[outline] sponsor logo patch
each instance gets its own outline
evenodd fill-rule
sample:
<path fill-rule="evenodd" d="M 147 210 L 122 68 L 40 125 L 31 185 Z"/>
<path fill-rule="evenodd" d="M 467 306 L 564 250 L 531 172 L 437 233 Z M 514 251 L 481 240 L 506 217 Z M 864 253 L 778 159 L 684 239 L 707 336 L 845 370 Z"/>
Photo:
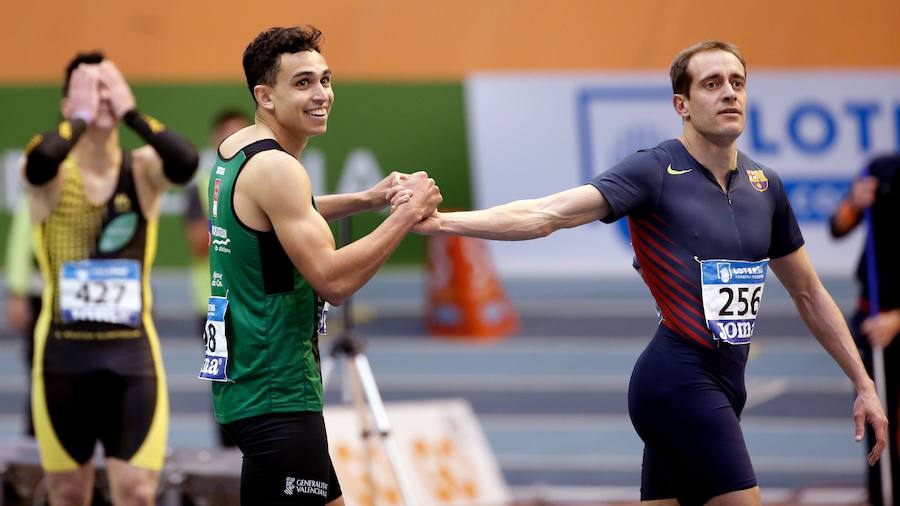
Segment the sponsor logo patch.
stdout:
<path fill-rule="evenodd" d="M 760 169 L 755 170 L 746 170 L 750 182 L 754 188 L 760 192 L 766 191 L 768 187 L 768 180 L 764 173 L 764 171 Z"/>

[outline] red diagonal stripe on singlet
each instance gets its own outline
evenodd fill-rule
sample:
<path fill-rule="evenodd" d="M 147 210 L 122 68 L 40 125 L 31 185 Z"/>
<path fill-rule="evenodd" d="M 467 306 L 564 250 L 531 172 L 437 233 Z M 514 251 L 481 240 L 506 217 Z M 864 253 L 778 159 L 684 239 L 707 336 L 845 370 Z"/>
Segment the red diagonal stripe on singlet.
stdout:
<path fill-rule="evenodd" d="M 683 307 L 701 319 L 705 319 L 705 315 L 696 308 L 700 303 L 699 299 L 690 300 L 686 300 L 680 297 L 667 286 L 672 283 L 667 281 L 663 274 L 654 267 L 651 262 L 648 266 L 647 272 L 652 275 L 658 284 L 660 289 L 675 303 L 680 303 L 682 307 Z"/>
<path fill-rule="evenodd" d="M 704 329 L 702 335 L 696 332 L 683 324 L 684 320 L 690 324 L 696 324 L 693 320 L 681 318 L 682 322 L 679 322 L 675 317 L 676 315 L 672 312 L 674 307 L 667 308 L 670 313 L 668 316 L 666 313 L 665 305 L 670 303 L 664 300 L 665 303 L 661 305 L 661 311 L 663 312 L 664 316 L 663 322 L 667 322 L 671 324 L 670 327 L 671 328 L 681 335 L 685 336 L 689 339 L 699 343 L 708 348 L 712 348 L 712 344 L 710 344 L 707 338 L 703 337 L 707 335 L 708 329 Z"/>
<path fill-rule="evenodd" d="M 699 316 L 703 316 L 696 310 L 696 306 L 700 304 L 700 299 L 693 295 L 666 275 L 668 273 L 661 271 L 656 264 L 658 259 L 652 252 L 645 252 L 643 253 L 651 258 L 645 258 L 646 262 L 646 267 L 642 261 L 641 266 L 645 267 L 664 283 L 670 287 L 678 291 L 685 298 L 680 301 Z M 644 248 L 639 241 L 637 247 Z"/>
<path fill-rule="evenodd" d="M 654 246 L 657 249 L 662 252 L 674 262 L 685 268 L 687 268 L 682 261 L 669 252 L 667 249 L 663 247 L 651 237 L 647 232 L 642 230 L 643 235 L 647 242 Z M 651 224 L 645 220 L 639 220 L 641 221 L 629 222 L 635 224 L 636 227 L 632 227 L 632 234 L 634 234 L 634 228 L 639 227 L 646 228 L 650 231 L 664 238 L 674 245 L 675 243 Z"/>
<path fill-rule="evenodd" d="M 668 228 L 672 228 L 659 214 L 653 213 L 649 218 L 640 220 L 647 226 L 665 240 L 673 245 L 677 244 L 665 234 L 660 231 L 659 228 L 652 224 L 650 220 L 654 220 L 660 222 L 664 226 Z"/>
<path fill-rule="evenodd" d="M 657 212 L 655 212 L 650 215 L 650 218 L 660 222 L 661 223 L 669 228 L 670 224 Z"/>
<path fill-rule="evenodd" d="M 659 302 L 665 302 L 671 309 L 671 314 L 679 316 L 688 324 L 704 334 L 708 333 L 708 329 L 701 323 L 687 313 L 682 309 L 686 309 L 701 319 L 701 321 L 705 321 L 704 317 L 695 308 L 688 306 L 680 305 L 678 299 L 666 287 L 661 284 L 659 279 L 655 273 L 647 271 L 648 277 L 646 277 L 648 284 L 653 286 L 659 292 L 654 294 L 660 297 Z"/>
<path fill-rule="evenodd" d="M 682 293 L 688 300 L 683 301 L 693 308 L 693 304 L 700 304 L 700 299 L 696 296 L 670 278 L 675 277 L 680 279 L 690 286 L 694 285 L 689 280 L 671 266 L 667 264 L 647 246 L 644 242 L 646 238 L 644 233 L 634 228 L 632 230 L 632 243 L 640 248 L 642 253 L 654 261 L 647 264 L 649 269 L 658 267 L 666 272 L 657 271 L 657 275 L 666 280 L 668 284 Z M 649 265 L 651 263 L 656 265 Z M 698 312 L 698 316 L 701 316 Z"/>
<path fill-rule="evenodd" d="M 686 315 L 678 309 L 676 304 L 662 294 L 657 292 L 658 288 L 651 279 L 645 278 L 657 302 L 664 317 L 663 321 L 668 323 L 670 328 L 672 328 L 678 333 L 707 347 L 713 347 L 703 336 L 707 334 L 707 329 L 703 327 L 703 333 L 699 334 L 688 326 L 698 326 L 697 322 Z"/>
<path fill-rule="evenodd" d="M 644 271 L 644 278 L 653 295 L 667 319 L 684 335 L 711 348 L 711 345 L 703 337 L 709 330 L 681 310 L 676 298 L 662 283 L 655 268 L 648 268 L 651 264 L 645 254 L 643 246 L 638 243 L 634 243 L 636 253 Z M 705 318 L 693 306 L 681 303 L 692 312 L 702 319 Z M 699 334 L 687 326 L 692 326 L 700 330 L 703 334 Z M 678 319 L 687 324 L 679 323 Z"/>

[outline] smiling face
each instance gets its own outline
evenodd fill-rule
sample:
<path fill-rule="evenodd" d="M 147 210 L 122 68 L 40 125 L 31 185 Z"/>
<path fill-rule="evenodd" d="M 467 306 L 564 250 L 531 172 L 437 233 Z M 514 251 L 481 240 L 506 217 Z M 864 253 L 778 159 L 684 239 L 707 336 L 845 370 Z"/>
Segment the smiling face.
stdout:
<path fill-rule="evenodd" d="M 717 49 L 699 52 L 692 56 L 686 69 L 692 78 L 688 95 L 676 94 L 673 99 L 676 111 L 684 120 L 684 128 L 694 130 L 702 136 L 718 144 L 734 142 L 743 131 L 745 124 L 746 90 L 745 91 L 746 75 L 744 66 L 735 55 L 727 51 Z"/>
<path fill-rule="evenodd" d="M 284 53 L 279 56 L 279 64 L 274 86 L 264 85 L 256 85 L 265 88 L 257 95 L 259 105 L 273 115 L 278 122 L 298 137 L 307 138 L 324 134 L 327 128 L 327 122 L 334 100 L 334 94 L 331 84 L 331 73 L 324 58 L 319 52 L 310 50 L 293 53 Z M 263 94 L 263 100 L 258 98 Z"/>

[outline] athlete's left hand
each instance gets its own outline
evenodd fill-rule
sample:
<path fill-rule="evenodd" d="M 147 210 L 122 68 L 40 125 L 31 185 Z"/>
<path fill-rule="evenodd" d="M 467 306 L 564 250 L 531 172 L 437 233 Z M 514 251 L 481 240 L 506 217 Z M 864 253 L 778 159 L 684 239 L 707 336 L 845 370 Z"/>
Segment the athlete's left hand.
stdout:
<path fill-rule="evenodd" d="M 403 188 L 396 192 L 391 199 L 391 214 L 401 205 L 409 201 L 413 194 L 412 190 L 407 189 Z"/>
<path fill-rule="evenodd" d="M 887 443 L 888 422 L 874 387 L 872 386 L 859 392 L 854 405 L 854 418 L 856 429 L 855 438 L 858 443 L 863 440 L 866 421 L 872 426 L 876 439 L 875 445 L 868 456 L 868 465 L 874 465 L 882 455 Z"/>
<path fill-rule="evenodd" d="M 121 119 L 127 112 L 135 109 L 135 99 L 133 94 L 123 75 L 112 61 L 104 59 L 99 65 L 101 82 L 105 85 L 108 90 L 110 104 L 113 111 L 117 118 Z"/>
<path fill-rule="evenodd" d="M 372 210 L 380 210 L 390 203 L 396 194 L 403 188 L 402 183 L 410 176 L 404 173 L 393 171 L 387 176 L 368 190 L 372 204 Z"/>
<path fill-rule="evenodd" d="M 426 217 L 415 225 L 414 225 L 411 232 L 421 235 L 437 235 L 441 229 L 441 212 L 436 211 Z"/>
<path fill-rule="evenodd" d="M 873 317 L 866 318 L 861 326 L 861 331 L 868 339 L 873 346 L 880 346 L 883 348 L 889 346 L 900 331 L 900 308 L 883 312 Z"/>

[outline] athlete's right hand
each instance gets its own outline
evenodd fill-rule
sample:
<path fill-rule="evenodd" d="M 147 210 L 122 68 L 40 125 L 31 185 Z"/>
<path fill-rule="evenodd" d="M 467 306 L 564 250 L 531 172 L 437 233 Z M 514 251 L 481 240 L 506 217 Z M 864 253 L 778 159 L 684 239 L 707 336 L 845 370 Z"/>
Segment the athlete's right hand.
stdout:
<path fill-rule="evenodd" d="M 120 119 L 128 112 L 135 108 L 135 98 L 127 82 L 121 72 L 112 61 L 104 59 L 98 66 L 100 77 L 109 91 L 109 101 L 114 114 Z"/>
<path fill-rule="evenodd" d="M 868 456 L 868 465 L 874 465 L 882 455 L 887 444 L 888 422 L 873 384 L 872 387 L 859 391 L 854 406 L 854 418 L 856 429 L 855 438 L 857 442 L 861 442 L 864 436 L 866 423 L 872 426 L 876 439 L 875 445 Z"/>
<path fill-rule="evenodd" d="M 850 204 L 857 209 L 862 210 L 869 208 L 874 203 L 876 190 L 878 186 L 878 179 L 873 176 L 864 176 L 854 180 L 850 193 Z"/>
<path fill-rule="evenodd" d="M 412 232 L 421 235 L 437 235 L 441 229 L 441 212 L 436 211 L 425 218 L 412 227 Z"/>
<path fill-rule="evenodd" d="M 100 75 L 96 65 L 80 64 L 72 73 L 70 78 L 67 98 L 68 120 L 81 119 L 88 124 L 92 123 L 96 117 L 100 101 L 99 86 Z"/>
<path fill-rule="evenodd" d="M 378 210 L 390 204 L 394 210 L 393 202 L 397 193 L 403 190 L 402 184 L 409 176 L 409 174 L 393 171 L 391 173 L 368 190 L 371 196 L 369 200 L 373 202 L 373 210 Z"/>
<path fill-rule="evenodd" d="M 442 201 L 442 196 L 438 187 L 433 180 L 424 172 L 417 172 L 408 176 L 402 183 L 403 189 L 397 192 L 395 198 L 402 194 L 408 195 L 408 199 L 405 203 L 394 209 L 407 208 L 414 213 L 416 223 L 433 213 Z M 405 200 L 407 197 L 399 197 L 398 200 Z"/>

